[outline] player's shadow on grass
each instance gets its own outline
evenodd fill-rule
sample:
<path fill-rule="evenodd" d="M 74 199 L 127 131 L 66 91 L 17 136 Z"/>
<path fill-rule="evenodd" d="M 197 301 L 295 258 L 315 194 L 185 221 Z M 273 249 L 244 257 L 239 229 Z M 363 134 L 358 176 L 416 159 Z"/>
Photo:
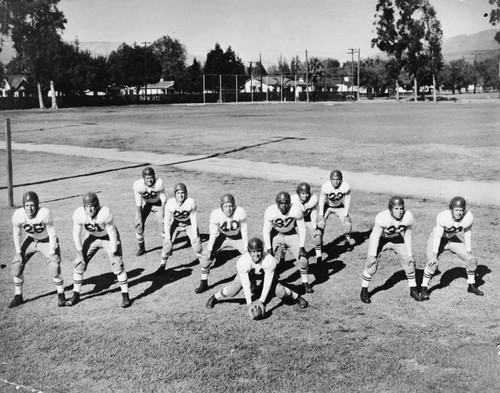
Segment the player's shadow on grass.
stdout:
<path fill-rule="evenodd" d="M 374 295 L 379 292 L 388 290 L 393 287 L 397 284 L 402 281 L 404 281 L 407 279 L 406 274 L 404 270 L 400 270 L 396 272 L 384 283 L 384 284 L 375 288 L 369 293 L 370 297 Z"/>
<path fill-rule="evenodd" d="M 332 260 L 336 259 L 342 254 L 349 252 L 349 246 L 346 244 L 339 245 L 344 242 L 345 236 L 341 235 L 329 243 L 323 245 L 322 251 L 328 256 L 324 259 Z M 353 249 L 363 244 L 369 237 L 371 233 L 371 229 L 363 232 L 352 232 L 351 237 L 354 241 Z M 310 251 L 314 253 L 314 249 Z"/>
<path fill-rule="evenodd" d="M 212 288 L 214 288 L 220 285 L 232 282 L 235 279 L 236 275 L 233 275 L 218 281 L 208 286 L 207 291 Z"/>
<path fill-rule="evenodd" d="M 442 275 L 440 279 L 439 283 L 429 288 L 429 293 L 430 293 L 436 290 L 442 289 L 448 286 L 455 280 L 460 278 L 467 279 L 467 274 L 465 268 L 457 266 L 445 271 Z M 483 277 L 488 274 L 491 273 L 491 269 L 484 265 L 478 265 L 476 272 L 476 286 L 479 287 L 485 283 Z M 436 277 L 436 275 L 433 276 Z"/>
<path fill-rule="evenodd" d="M 330 277 L 344 269 L 347 265 L 342 260 L 336 259 L 332 260 L 328 259 L 323 261 L 322 263 L 317 263 L 310 265 L 309 270 L 309 274 L 311 274 L 315 277 L 314 286 L 316 286 L 326 282 Z"/>
<path fill-rule="evenodd" d="M 140 294 L 132 299 L 135 301 L 141 299 L 150 295 L 162 288 L 166 285 L 182 279 L 191 275 L 193 270 L 193 267 L 199 263 L 196 259 L 190 263 L 176 266 L 167 269 L 163 272 L 159 274 L 155 271 L 147 275 L 142 276 L 129 284 L 129 288 L 147 282 L 151 282 L 151 285 Z"/>
<path fill-rule="evenodd" d="M 118 292 L 122 292 L 120 287 L 118 284 L 115 288 L 111 288 L 117 281 L 116 276 L 113 272 L 109 272 L 104 274 L 97 276 L 90 277 L 84 280 L 82 285 L 94 285 L 93 289 L 87 292 L 81 292 L 81 301 L 85 301 L 86 299 L 90 299 L 97 296 L 102 296 L 111 293 Z M 129 271 L 127 271 L 127 275 L 130 288 L 130 280 L 141 275 L 144 269 L 140 268 Z"/>

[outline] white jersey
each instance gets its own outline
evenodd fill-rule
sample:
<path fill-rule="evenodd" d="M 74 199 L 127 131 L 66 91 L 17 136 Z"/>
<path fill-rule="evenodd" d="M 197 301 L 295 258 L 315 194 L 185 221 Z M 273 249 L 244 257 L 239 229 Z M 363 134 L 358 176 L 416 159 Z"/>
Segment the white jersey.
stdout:
<path fill-rule="evenodd" d="M 332 185 L 331 181 L 326 181 L 321 187 L 320 195 L 319 200 L 319 214 L 323 216 L 324 212 L 325 205 L 329 205 L 327 207 L 338 208 L 344 207 L 344 215 L 347 216 L 349 211 L 351 195 L 350 187 L 348 183 L 344 181 L 336 188 Z"/>
<path fill-rule="evenodd" d="M 16 251 L 16 253 L 21 253 L 21 229 L 25 232 L 27 236 L 37 240 L 43 240 L 49 238 L 51 253 L 55 253 L 57 234 L 54 226 L 51 212 L 46 208 L 38 208 L 36 215 L 30 219 L 26 214 L 24 208 L 20 208 L 15 211 L 12 218 L 14 243 Z"/>
<path fill-rule="evenodd" d="M 272 273 L 275 271 L 277 264 L 275 259 L 272 255 L 268 254 L 264 254 L 263 258 L 262 258 L 260 263 L 254 263 L 249 253 L 247 252 L 240 257 L 237 262 L 237 271 L 239 275 L 244 274 L 249 274 L 253 270 L 257 274 L 265 273 L 267 272 Z"/>
<path fill-rule="evenodd" d="M 436 225 L 433 229 L 433 239 L 434 237 L 433 251 L 437 254 L 440 244 L 441 238 L 449 239 L 463 232 L 464 234 L 464 240 L 467 251 L 471 252 L 471 231 L 474 218 L 470 211 L 466 211 L 461 220 L 455 220 L 450 209 L 447 209 L 438 214 L 436 220 Z"/>
<path fill-rule="evenodd" d="M 282 234 L 290 234 L 299 233 L 300 247 L 304 247 L 306 230 L 302 209 L 297 205 L 292 204 L 287 214 L 282 214 L 277 205 L 273 204 L 266 209 L 264 216 L 263 236 L 266 249 L 270 249 L 272 247 L 270 235 L 271 229 L 273 229 Z"/>
<path fill-rule="evenodd" d="M 99 238 L 103 238 L 109 235 L 109 239 L 112 245 L 111 249 L 116 252 L 117 244 L 117 231 L 112 213 L 108 207 L 102 207 L 93 218 L 86 214 L 85 209 L 82 205 L 74 211 L 73 218 L 73 237 L 75 246 L 78 251 L 82 250 L 81 234 L 84 227 L 89 236 L 90 235 Z"/>
<path fill-rule="evenodd" d="M 247 213 L 243 208 L 238 206 L 234 211 L 231 217 L 228 217 L 221 208 L 213 210 L 210 216 L 210 235 L 207 247 L 208 251 L 213 249 L 213 245 L 217 237 L 220 233 L 232 239 L 243 239 L 245 249 L 248 242 L 247 217 Z"/>
<path fill-rule="evenodd" d="M 370 237 L 370 242 L 369 246 L 370 250 L 370 255 L 375 256 L 377 255 L 377 250 L 379 243 L 381 237 L 388 239 L 395 239 L 399 237 L 403 238 L 408 250 L 408 255 L 412 256 L 411 245 L 411 240 L 412 226 L 414 223 L 414 218 L 412 214 L 409 210 L 405 211 L 403 216 L 399 221 L 394 218 L 389 210 L 386 210 L 377 214 L 371 236 Z"/>
<path fill-rule="evenodd" d="M 191 218 L 197 213 L 197 206 L 193 198 L 188 197 L 183 203 L 179 203 L 175 198 L 169 198 L 165 206 L 166 215 L 170 215 L 171 220 L 180 222 L 186 225 L 192 225 Z M 165 220 L 166 225 L 168 220 Z"/>
<path fill-rule="evenodd" d="M 135 199 L 136 206 L 140 207 L 143 203 L 148 203 L 153 204 L 158 202 L 165 203 L 166 201 L 166 197 L 165 186 L 161 178 L 157 178 L 154 184 L 150 188 L 145 184 L 144 179 L 140 179 L 134 182 L 133 187 Z"/>
<path fill-rule="evenodd" d="M 300 206 L 303 212 L 304 219 L 305 223 L 310 222 L 315 225 L 314 226 L 316 229 L 316 225 L 318 213 L 318 206 L 319 200 L 317 194 L 312 194 L 309 199 L 306 203 L 302 203 L 298 194 L 293 194 L 291 197 L 291 203 Z"/>

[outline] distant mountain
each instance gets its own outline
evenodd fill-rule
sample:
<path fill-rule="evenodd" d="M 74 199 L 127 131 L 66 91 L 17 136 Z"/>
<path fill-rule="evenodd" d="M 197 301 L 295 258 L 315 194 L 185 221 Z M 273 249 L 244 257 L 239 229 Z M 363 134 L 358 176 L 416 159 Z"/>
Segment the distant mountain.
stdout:
<path fill-rule="evenodd" d="M 79 42 L 79 46 L 81 50 L 88 50 L 92 55 L 97 56 L 107 56 L 113 51 L 117 49 L 121 44 L 121 42 Z"/>
<path fill-rule="evenodd" d="M 480 61 L 483 59 L 498 56 L 500 48 L 500 44 L 493 38 L 498 31 L 495 29 L 490 29 L 470 35 L 461 35 L 452 37 L 443 43 L 442 51 L 444 59 L 447 62 L 463 58 L 467 61 L 473 63 L 477 54 L 477 60 Z"/>

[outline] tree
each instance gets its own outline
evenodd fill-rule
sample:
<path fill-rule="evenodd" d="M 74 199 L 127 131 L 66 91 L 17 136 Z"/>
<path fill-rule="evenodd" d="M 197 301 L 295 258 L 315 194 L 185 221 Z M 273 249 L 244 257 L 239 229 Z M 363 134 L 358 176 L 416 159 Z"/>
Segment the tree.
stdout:
<path fill-rule="evenodd" d="M 364 60 L 361 64 L 360 69 L 360 85 L 366 87 L 370 98 L 372 95 L 377 96 L 382 95 L 386 89 L 392 88 L 392 84 L 387 69 L 387 61 L 383 60 L 379 57 L 373 59 L 369 58 Z"/>
<path fill-rule="evenodd" d="M 325 77 L 325 67 L 323 63 L 318 58 L 314 57 L 313 57 L 309 60 L 308 65 L 308 78 L 311 82 L 314 87 L 316 88 L 319 80 Z"/>
<path fill-rule="evenodd" d="M 178 40 L 167 36 L 163 36 L 152 43 L 151 48 L 155 56 L 160 60 L 161 66 L 161 77 L 164 80 L 173 80 L 177 82 L 185 73 L 186 69 L 186 64 L 187 52 L 185 46 Z"/>
<path fill-rule="evenodd" d="M 220 46 L 217 42 L 215 48 L 208 52 L 205 63 L 203 73 L 209 75 L 245 75 L 245 67 L 242 61 L 229 46 L 224 53 Z M 226 89 L 235 89 L 235 78 L 223 78 L 221 88 Z M 212 90 L 216 90 L 219 86 L 219 81 L 215 81 L 214 79 L 209 79 L 207 82 L 207 89 Z"/>
<path fill-rule="evenodd" d="M 179 90 L 183 92 L 202 92 L 202 68 L 200 62 L 195 58 L 193 61 L 192 65 L 187 67 L 185 73 L 179 80 L 176 85 Z"/>
<path fill-rule="evenodd" d="M 298 55 L 297 55 L 291 60 L 290 65 L 290 69 L 291 75 L 301 75 L 305 73 L 305 68 L 300 59 Z"/>
<path fill-rule="evenodd" d="M 378 0 L 375 18 L 376 32 L 377 36 L 372 39 L 372 47 L 376 46 L 388 55 L 390 59 L 388 70 L 397 87 L 401 71 L 407 71 L 417 83 L 418 78 L 425 78 L 429 73 L 435 76 L 442 66 L 441 46 L 442 42 L 442 31 L 434 9 L 427 0 Z"/>
<path fill-rule="evenodd" d="M 494 7 L 490 13 L 490 17 L 489 22 L 494 26 L 496 26 L 499 22 L 500 24 L 500 0 L 489 0 L 489 4 L 493 6 Z M 495 39 L 499 44 L 500 42 L 500 31 L 497 31 L 496 36 L 495 34 Z"/>
<path fill-rule="evenodd" d="M 61 42 L 60 33 L 64 28 L 66 21 L 64 14 L 56 8 L 60 0 L 13 0 L 8 3 L 9 16 L 8 24 L 14 47 L 18 54 L 18 61 L 22 62 L 25 68 L 33 77 L 38 87 L 38 92 L 40 108 L 44 108 L 41 84 L 49 82 L 52 95 L 52 108 L 56 110 L 57 104 L 53 80 L 55 75 L 55 65 L 53 60 L 61 49 Z"/>

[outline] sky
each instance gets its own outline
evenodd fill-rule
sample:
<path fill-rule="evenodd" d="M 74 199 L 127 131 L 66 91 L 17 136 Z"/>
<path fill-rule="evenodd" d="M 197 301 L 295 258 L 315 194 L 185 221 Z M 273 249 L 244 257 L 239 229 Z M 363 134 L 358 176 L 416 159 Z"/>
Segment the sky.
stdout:
<path fill-rule="evenodd" d="M 67 20 L 63 36 L 66 41 L 95 42 L 111 42 L 133 44 L 151 43 L 165 35 L 178 40 L 186 47 L 188 53 L 203 63 L 208 52 L 218 43 L 225 50 L 230 46 L 246 65 L 261 59 L 264 66 L 276 64 L 280 56 L 289 61 L 297 55 L 304 62 L 306 49 L 309 57 L 334 58 L 342 62 L 351 59 L 350 49 L 359 49 L 361 58 L 377 55 L 378 50 L 370 45 L 371 39 L 375 36 L 373 23 L 377 0 L 60 0 L 59 9 L 64 12 Z M 492 28 L 484 14 L 492 10 L 487 0 L 429 0 L 435 9 L 446 39 L 459 35 L 468 35 Z"/>

